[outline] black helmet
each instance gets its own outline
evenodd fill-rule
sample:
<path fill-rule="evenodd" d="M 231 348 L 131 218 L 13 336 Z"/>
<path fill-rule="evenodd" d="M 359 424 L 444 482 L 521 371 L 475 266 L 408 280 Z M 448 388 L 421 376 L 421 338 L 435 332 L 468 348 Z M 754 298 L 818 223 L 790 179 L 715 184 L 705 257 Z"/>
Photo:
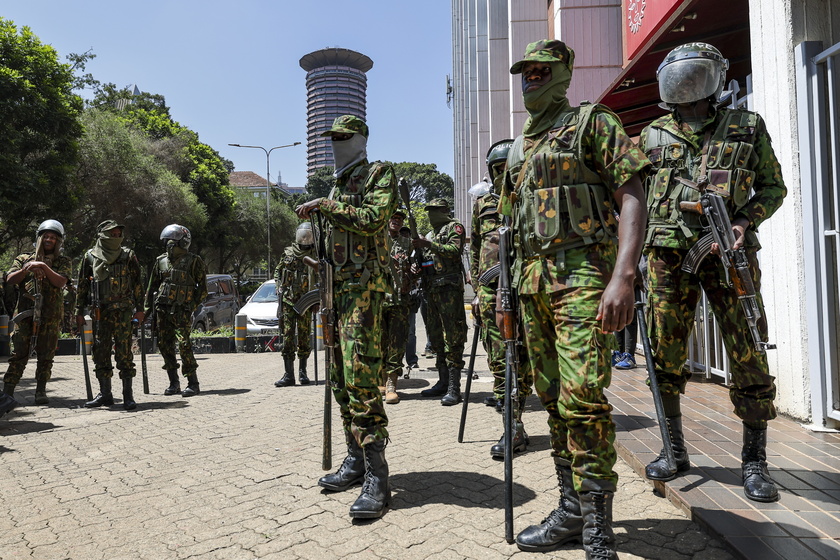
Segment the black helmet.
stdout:
<path fill-rule="evenodd" d="M 170 224 L 163 229 L 160 236 L 161 241 L 165 243 L 170 240 L 175 242 L 180 247 L 183 249 L 188 249 L 191 243 L 191 236 L 190 232 L 186 227 L 176 224 Z"/>
<path fill-rule="evenodd" d="M 660 96 L 665 103 L 671 105 L 695 102 L 710 98 L 718 100 L 725 84 L 725 79 L 729 64 L 716 47 L 706 43 L 695 42 L 682 45 L 671 50 L 657 70 Z"/>

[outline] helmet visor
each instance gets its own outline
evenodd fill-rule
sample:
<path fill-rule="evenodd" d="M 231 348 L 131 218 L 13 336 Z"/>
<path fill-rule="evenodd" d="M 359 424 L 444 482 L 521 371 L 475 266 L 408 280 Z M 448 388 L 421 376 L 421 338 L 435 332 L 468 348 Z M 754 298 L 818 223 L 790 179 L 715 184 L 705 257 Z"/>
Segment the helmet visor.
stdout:
<path fill-rule="evenodd" d="M 473 199 L 477 199 L 491 192 L 493 187 L 491 183 L 486 180 L 482 180 L 471 187 L 468 191 L 468 193 Z"/>
<path fill-rule="evenodd" d="M 689 103 L 702 100 L 716 94 L 722 83 L 722 69 L 720 63 L 714 60 L 699 58 L 690 58 L 688 59 L 678 60 L 663 67 L 658 74 L 659 90 L 662 101 L 671 104 Z"/>

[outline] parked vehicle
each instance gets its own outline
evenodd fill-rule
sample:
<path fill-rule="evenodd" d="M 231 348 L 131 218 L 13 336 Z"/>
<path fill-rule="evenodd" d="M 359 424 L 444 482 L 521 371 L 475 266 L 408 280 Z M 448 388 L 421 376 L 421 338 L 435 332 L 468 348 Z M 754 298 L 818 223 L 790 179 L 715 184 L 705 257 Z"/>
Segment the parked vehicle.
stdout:
<path fill-rule="evenodd" d="M 226 326 L 233 327 L 234 319 L 240 308 L 239 294 L 233 277 L 225 274 L 211 274 L 206 276 L 208 294 L 206 298 L 198 307 L 193 315 L 193 331 L 200 332 L 214 330 Z"/>
<path fill-rule="evenodd" d="M 277 315 L 278 296 L 275 290 L 275 280 L 270 280 L 263 283 L 248 300 L 246 304 L 238 312 L 247 316 L 247 335 L 274 334 L 279 334 L 279 323 Z"/>

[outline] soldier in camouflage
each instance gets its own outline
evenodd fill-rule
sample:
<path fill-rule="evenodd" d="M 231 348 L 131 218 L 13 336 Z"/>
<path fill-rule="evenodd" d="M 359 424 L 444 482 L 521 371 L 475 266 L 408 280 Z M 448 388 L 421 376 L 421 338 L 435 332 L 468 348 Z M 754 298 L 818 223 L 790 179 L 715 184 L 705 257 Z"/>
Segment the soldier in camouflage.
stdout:
<path fill-rule="evenodd" d="M 278 299 L 278 314 L 281 323 L 282 343 L 281 353 L 284 361 L 284 376 L 273 384 L 277 387 L 293 386 L 295 382 L 294 371 L 294 358 L 296 349 L 299 362 L 299 377 L 301 385 L 307 385 L 310 381 L 307 374 L 307 361 L 311 351 L 311 312 L 297 313 L 294 308 L 295 303 L 316 284 L 313 268 L 305 264 L 304 258 L 308 257 L 314 260 L 314 237 L 309 221 L 298 225 L 295 242 L 291 246 L 286 248 L 275 270 L 274 276 Z"/>
<path fill-rule="evenodd" d="M 766 460 L 767 423 L 776 417 L 774 377 L 770 375 L 765 353 L 756 351 L 748 334 L 748 326 L 734 290 L 727 287 L 726 273 L 719 257 L 705 257 L 696 275 L 681 270 L 686 255 L 703 233 L 699 215 L 680 210 L 680 202 L 696 202 L 701 196 L 696 184 L 706 185 L 725 196 L 737 248 L 745 247 L 756 292 L 760 303 L 760 271 L 757 258 L 759 245 L 755 230 L 780 207 L 787 192 L 763 119 L 752 111 L 724 108 L 720 101 L 728 62 L 715 47 L 704 43 L 691 43 L 675 48 L 666 57 L 657 72 L 661 99 L 672 111 L 649 125 L 642 131 L 641 144 L 655 168 L 647 183 L 649 222 L 645 246 L 648 263 L 649 294 L 648 319 L 656 373 L 677 461 L 676 469 L 669 469 L 662 453 L 645 468 L 648 479 L 670 480 L 691 467 L 683 436 L 680 397 L 691 374 L 684 366 L 687 359 L 687 343 L 702 289 L 706 294 L 722 332 L 731 370 L 730 400 L 743 423 L 742 478 L 746 497 L 763 503 L 778 500 L 778 492 L 769 475 Z M 766 341 L 767 325 L 763 316 L 757 328 Z"/>
<path fill-rule="evenodd" d="M 322 135 L 330 137 L 335 163 L 336 185 L 330 197 L 318 198 L 297 207 L 296 212 L 301 219 L 309 219 L 311 213 L 318 210 L 329 225 L 328 248 L 334 269 L 334 304 L 336 315 L 336 339 L 330 380 L 341 415 L 349 453 L 337 472 L 321 478 L 318 485 L 328 490 L 341 491 L 364 481 L 361 494 L 350 508 L 351 518 L 378 518 L 384 514 L 390 501 L 389 471 L 385 456 L 388 422 L 378 384 L 382 378 L 384 365 L 382 346 L 382 307 L 387 293 L 391 291 L 388 268 L 390 263 L 385 227 L 396 209 L 397 199 L 395 174 L 391 165 L 367 161 L 368 127 L 360 117 L 345 115 L 335 119 L 331 128 Z"/>
<path fill-rule="evenodd" d="M 464 363 L 463 354 L 467 336 L 467 328 L 464 310 L 464 270 L 461 256 L 465 245 L 465 227 L 452 217 L 448 201 L 440 198 L 431 201 L 425 206 L 433 231 L 432 236 L 412 240 L 413 246 L 422 250 L 426 256 L 433 259 L 435 273 L 422 275 L 422 287 L 426 303 L 426 329 L 435 353 L 439 379 L 433 386 L 420 392 L 422 396 L 431 397 L 442 396 L 441 405 L 452 406 L 462 402 L 460 390 L 460 378 Z"/>
<path fill-rule="evenodd" d="M 191 234 L 186 227 L 172 223 L 162 231 L 160 238 L 166 248 L 166 253 L 158 256 L 150 276 L 146 294 L 145 314 L 153 313 L 157 331 L 158 346 L 164 361 L 163 369 L 167 371 L 170 384 L 163 395 L 180 394 L 185 397 L 197 395 L 200 391 L 197 369 L 198 365 L 193 353 L 190 337 L 193 311 L 208 295 L 206 280 L 207 271 L 203 260 L 197 255 L 188 251 L 191 241 Z M 187 378 L 187 387 L 181 393 L 176 352 L 176 343 L 181 357 L 182 375 Z"/>
<path fill-rule="evenodd" d="M 133 410 L 137 406 L 133 396 L 132 382 L 136 374 L 131 347 L 132 339 L 132 320 L 143 321 L 145 317 L 143 309 L 143 292 L 139 262 L 133 250 L 122 246 L 124 226 L 113 220 L 105 220 L 97 226 L 97 237 L 94 247 L 85 253 L 79 271 L 75 304 L 76 322 L 81 327 L 85 322 L 85 310 L 89 309 L 94 321 L 93 359 L 100 392 L 93 400 L 85 403 L 86 407 L 110 406 L 114 404 L 112 389 L 113 366 L 111 359 L 111 350 L 113 346 L 123 390 L 123 407 L 127 410 Z"/>
<path fill-rule="evenodd" d="M 616 542 L 612 527 L 612 502 L 617 483 L 614 422 L 604 390 L 611 383 L 610 352 L 617 344 L 612 333 L 630 323 L 634 310 L 633 280 L 640 254 L 646 218 L 640 174 L 646 172 L 650 162 L 625 133 L 619 119 L 605 106 L 586 104 L 572 108 L 566 96 L 573 68 L 574 52 L 559 40 L 544 40 L 528 45 L 524 58 L 511 66 L 511 74 L 521 74 L 524 104 L 530 115 L 521 134 L 510 149 L 499 212 L 512 218 L 516 256 L 513 279 L 519 298 L 524 339 L 537 391 L 549 417 L 550 439 L 560 490 L 560 505 L 539 524 L 527 527 L 515 538 L 519 548 L 526 551 L 549 551 L 571 541 L 582 541 L 587 559 L 616 559 Z M 621 211 L 620 225 L 612 211 Z"/>
<path fill-rule="evenodd" d="M 499 412 L 503 411 L 505 388 L 505 343 L 496 321 L 496 301 L 498 285 L 498 274 L 488 274 L 499 261 L 499 228 L 502 224 L 497 208 L 508 155 L 513 140 L 509 139 L 494 143 L 489 150 L 486 159 L 490 181 L 485 180 L 472 187 L 469 193 L 476 199 L 472 213 L 470 255 L 470 267 L 475 293 L 472 303 L 472 312 L 477 324 L 481 326 L 482 342 L 486 351 L 488 364 L 493 377 L 493 396 L 485 398 L 485 404 L 496 407 Z M 525 451 L 529 442 L 522 419 L 522 412 L 533 383 L 533 376 L 527 363 L 520 363 L 517 368 L 518 380 L 518 396 L 513 402 L 513 414 L 516 424 L 512 447 L 514 453 Z M 503 434 L 500 440 L 491 447 L 490 454 L 495 459 L 504 459 L 505 438 Z"/>
<path fill-rule="evenodd" d="M 35 404 L 48 405 L 49 400 L 46 394 L 46 384 L 50 378 L 61 322 L 63 318 L 64 291 L 71 275 L 71 260 L 60 253 L 64 237 L 64 226 L 56 220 L 46 220 L 39 225 L 36 235 L 35 251 L 18 255 L 6 278 L 6 286 L 18 286 L 18 295 L 14 319 L 15 323 L 12 338 L 12 354 L 8 360 L 8 368 L 4 378 L 4 393 L 11 398 L 33 350 L 37 353 Z M 40 313 L 40 322 L 36 325 L 34 319 Z M 35 309 L 40 300 L 40 310 Z"/>
<path fill-rule="evenodd" d="M 398 404 L 400 399 L 396 391 L 396 384 L 403 371 L 403 363 L 408 333 L 408 320 L 410 305 L 410 295 L 416 278 L 411 271 L 409 257 L 412 250 L 410 237 L 400 234 L 406 214 L 401 210 L 397 210 L 389 220 L 387 237 L 390 247 L 390 270 L 392 282 L 392 292 L 387 294 L 383 306 L 383 350 L 385 358 L 384 376 L 385 396 L 385 404 Z"/>

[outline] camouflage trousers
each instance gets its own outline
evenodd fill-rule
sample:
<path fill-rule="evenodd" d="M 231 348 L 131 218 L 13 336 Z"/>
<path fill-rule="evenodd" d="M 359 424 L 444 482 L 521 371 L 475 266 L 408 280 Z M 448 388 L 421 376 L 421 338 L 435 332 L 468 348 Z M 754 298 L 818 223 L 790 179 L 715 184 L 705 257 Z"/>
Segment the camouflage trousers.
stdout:
<path fill-rule="evenodd" d="M 29 318 L 15 324 L 12 336 L 12 353 L 8 360 L 8 368 L 4 378 L 4 383 L 9 383 L 13 385 L 17 385 L 29 360 L 31 349 L 31 341 L 33 324 L 32 319 Z M 35 348 L 37 359 L 35 375 L 36 380 L 43 379 L 49 381 L 58 341 L 61 317 L 54 320 L 43 320 L 40 326 Z"/>
<path fill-rule="evenodd" d="M 467 329 L 464 305 L 464 291 L 462 286 L 444 286 L 433 290 L 426 291 L 426 323 L 427 335 L 432 344 L 432 348 L 436 355 L 436 364 L 438 368 L 445 366 L 451 370 L 462 370 L 464 366 L 464 349 L 467 337 Z"/>
<path fill-rule="evenodd" d="M 396 373 L 398 378 L 403 372 L 403 362 L 408 334 L 408 321 L 409 307 L 408 303 L 393 303 L 385 302 L 383 306 L 383 343 L 382 343 L 384 362 L 382 385 L 385 385 L 385 379 L 391 374 Z"/>
<path fill-rule="evenodd" d="M 505 368 L 506 346 L 496 321 L 496 287 L 479 285 L 477 291 L 481 329 L 481 340 L 487 354 L 488 365 L 493 376 L 493 392 L 496 399 L 503 401 L 505 390 Z M 517 370 L 518 397 L 514 402 L 513 412 L 516 420 L 521 421 L 523 408 L 528 396 L 532 395 L 533 376 L 522 345 L 517 344 L 517 354 L 520 358 Z"/>
<path fill-rule="evenodd" d="M 618 477 L 613 468 L 617 458 L 614 446 L 615 426 L 611 416 L 612 407 L 603 392 L 611 383 L 610 355 L 617 345 L 612 333 L 604 333 L 595 317 L 604 289 L 596 286 L 580 286 L 549 293 L 523 294 L 519 296 L 524 337 L 530 365 L 535 377 L 535 388 L 548 415 L 552 455 L 570 461 L 575 489 L 579 491 L 598 490 L 615 491 Z"/>
<path fill-rule="evenodd" d="M 720 329 L 728 355 L 731 372 L 730 398 L 736 415 L 744 421 L 760 424 L 777 417 L 774 402 L 776 394 L 775 378 L 770 375 L 766 354 L 756 352 L 742 308 L 733 288 L 726 286 L 723 266 L 719 258 L 713 255 L 706 257 L 697 275 L 682 271 L 681 266 L 688 251 L 661 247 L 653 247 L 646 250 L 648 261 L 649 299 L 647 318 L 657 378 L 662 395 L 675 397 L 684 392 L 691 374 L 684 367 L 688 354 L 687 343 L 694 324 L 695 310 L 701 296 L 701 288 L 705 292 Z M 760 286 L 761 275 L 755 250 L 748 250 L 747 254 L 754 285 L 761 305 Z M 762 317 L 757 323 L 759 332 L 766 341 L 767 327 L 766 319 Z"/>
<path fill-rule="evenodd" d="M 330 378 L 335 398 L 339 406 L 344 431 L 361 446 L 387 439 L 388 435 L 387 427 L 388 421 L 381 394 L 378 388 L 384 366 L 382 347 L 382 309 L 385 293 L 358 288 L 335 293 L 334 305 L 336 314 L 336 343 L 331 361 Z"/>
<path fill-rule="evenodd" d="M 163 370 L 169 371 L 179 369 L 176 353 L 176 345 L 182 361 L 182 373 L 186 378 L 196 372 L 198 365 L 193 353 L 192 344 L 190 337 L 192 317 L 191 311 L 183 310 L 168 310 L 159 308 L 155 310 L 157 323 L 157 338 L 159 351 L 164 360 Z"/>
<path fill-rule="evenodd" d="M 284 303 L 284 311 L 282 317 L 282 341 L 281 352 L 284 358 L 293 358 L 296 350 L 299 359 L 307 358 L 311 352 L 311 327 L 312 315 L 310 312 L 306 312 L 302 315 L 297 314 L 287 303 Z"/>
<path fill-rule="evenodd" d="M 136 374 L 131 347 L 132 339 L 132 326 L 131 321 L 133 314 L 132 310 L 127 309 L 110 309 L 102 311 L 100 320 L 94 326 L 95 337 L 92 354 L 95 367 L 94 371 L 97 378 L 113 378 L 113 367 L 111 359 L 111 351 L 113 347 L 120 378 L 133 378 Z"/>

